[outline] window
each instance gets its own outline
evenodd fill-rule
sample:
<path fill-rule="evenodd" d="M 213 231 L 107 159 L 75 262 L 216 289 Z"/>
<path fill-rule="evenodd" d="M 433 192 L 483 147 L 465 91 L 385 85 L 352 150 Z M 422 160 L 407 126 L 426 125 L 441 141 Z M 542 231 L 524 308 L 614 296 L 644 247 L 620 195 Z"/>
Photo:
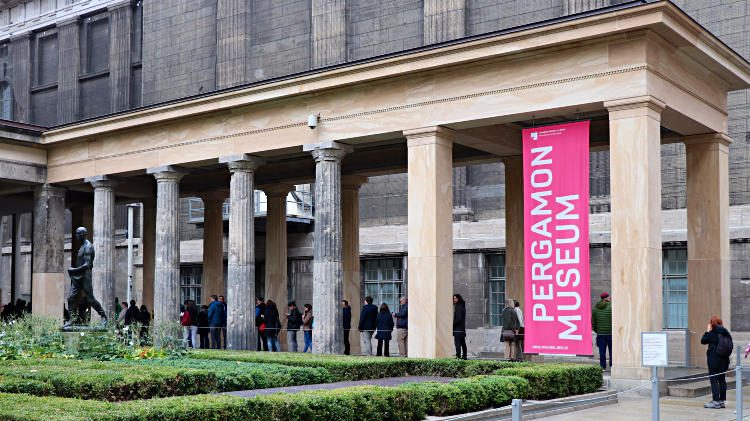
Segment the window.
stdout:
<path fill-rule="evenodd" d="M 58 42 L 56 30 L 48 30 L 36 34 L 35 42 L 34 85 L 41 87 L 56 84 L 58 79 Z"/>
<path fill-rule="evenodd" d="M 662 267 L 663 277 L 663 308 L 664 318 L 663 322 L 665 328 L 683 329 L 687 328 L 688 322 L 688 289 L 687 266 L 687 248 L 672 248 L 663 250 L 663 263 Z"/>
<path fill-rule="evenodd" d="M 365 296 L 373 296 L 374 304 L 378 306 L 382 303 L 386 303 L 391 311 L 397 311 L 398 307 L 399 299 L 402 295 L 404 290 L 404 275 L 403 262 L 401 258 L 391 258 L 387 259 L 370 259 L 364 261 L 365 292 Z"/>
<path fill-rule="evenodd" d="M 489 321 L 490 327 L 502 326 L 502 312 L 504 307 L 505 295 L 505 283 L 506 279 L 505 268 L 505 256 L 502 254 L 486 255 L 487 262 L 488 274 Z"/>
<path fill-rule="evenodd" d="M 7 120 L 12 120 L 12 110 L 13 106 L 12 101 L 12 94 L 10 85 L 6 81 L 0 82 L 0 118 Z"/>
<path fill-rule="evenodd" d="M 107 71 L 109 67 L 109 53 L 110 47 L 108 15 L 106 13 L 88 17 L 83 20 L 82 41 L 82 74 L 88 74 L 97 73 Z"/>
<path fill-rule="evenodd" d="M 199 306 L 202 302 L 202 266 L 184 266 L 180 268 L 180 303 L 183 303 L 186 299 L 194 300 Z"/>

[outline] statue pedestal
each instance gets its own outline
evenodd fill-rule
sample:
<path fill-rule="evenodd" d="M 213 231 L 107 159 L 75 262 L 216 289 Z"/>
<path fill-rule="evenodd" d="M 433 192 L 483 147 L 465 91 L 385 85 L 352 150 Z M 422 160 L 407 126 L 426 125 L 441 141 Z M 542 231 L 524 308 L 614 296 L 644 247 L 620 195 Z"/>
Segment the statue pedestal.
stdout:
<path fill-rule="evenodd" d="M 77 354 L 78 352 L 80 343 L 83 338 L 88 335 L 94 335 L 101 336 L 106 334 L 107 330 L 103 328 L 88 326 L 73 325 L 61 328 L 63 334 L 65 350 L 67 354 Z"/>

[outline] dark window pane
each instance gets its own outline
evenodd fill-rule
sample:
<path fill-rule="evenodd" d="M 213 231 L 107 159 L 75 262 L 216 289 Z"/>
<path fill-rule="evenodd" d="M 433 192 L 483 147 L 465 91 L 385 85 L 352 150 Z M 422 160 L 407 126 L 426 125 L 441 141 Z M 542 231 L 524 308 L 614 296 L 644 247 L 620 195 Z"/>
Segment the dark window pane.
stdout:
<path fill-rule="evenodd" d="M 86 37 L 87 41 L 86 49 L 87 59 L 87 64 L 86 73 L 92 73 L 107 70 L 109 66 L 109 48 L 110 44 L 109 35 L 109 21 L 105 18 L 96 20 L 90 18 L 86 25 L 87 31 Z"/>
<path fill-rule="evenodd" d="M 80 86 L 80 102 L 81 118 L 89 118 L 108 113 L 111 107 L 110 100 L 110 87 L 108 74 L 103 76 L 81 81 Z"/>
<path fill-rule="evenodd" d="M 58 74 L 58 42 L 56 33 L 51 35 L 41 36 L 39 37 L 37 46 L 38 50 L 37 59 L 37 85 L 45 85 L 55 83 L 57 82 Z"/>

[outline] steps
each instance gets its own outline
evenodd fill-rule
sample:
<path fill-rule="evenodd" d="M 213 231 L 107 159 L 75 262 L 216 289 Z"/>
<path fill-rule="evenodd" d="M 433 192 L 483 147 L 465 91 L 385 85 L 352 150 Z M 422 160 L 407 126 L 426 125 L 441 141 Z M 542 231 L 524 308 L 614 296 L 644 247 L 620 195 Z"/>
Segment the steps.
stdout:
<path fill-rule="evenodd" d="M 709 395 L 711 394 L 711 390 L 710 381 L 707 379 L 703 379 L 692 381 L 688 378 L 685 378 L 684 381 L 677 382 L 668 385 L 668 395 L 678 397 L 694 398 Z M 727 374 L 727 390 L 736 388 L 736 381 L 733 376 L 731 377 Z M 749 382 L 745 379 L 743 379 L 743 386 L 747 386 Z"/>

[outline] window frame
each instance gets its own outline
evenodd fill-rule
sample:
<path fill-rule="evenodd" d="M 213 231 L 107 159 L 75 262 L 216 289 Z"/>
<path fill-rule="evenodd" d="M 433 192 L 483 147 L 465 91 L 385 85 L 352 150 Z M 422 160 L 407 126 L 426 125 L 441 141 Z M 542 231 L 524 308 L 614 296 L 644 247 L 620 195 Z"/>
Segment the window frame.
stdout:
<path fill-rule="evenodd" d="M 109 12 L 105 11 L 86 16 L 81 18 L 79 39 L 80 45 L 80 64 L 79 79 L 88 79 L 110 74 L 110 66 L 109 59 L 111 44 L 111 24 Z M 89 47 L 89 26 L 102 20 L 107 20 L 107 35 L 108 39 L 107 46 L 107 53 L 106 68 L 97 70 L 91 70 L 90 65 L 91 58 L 90 56 L 91 50 Z"/>
<path fill-rule="evenodd" d="M 407 294 L 406 277 L 406 269 L 403 257 L 385 257 L 361 259 L 361 274 L 363 282 L 364 296 L 373 296 L 373 304 L 379 307 L 384 302 L 388 305 L 391 312 L 398 312 L 399 298 Z M 393 291 L 389 293 L 384 293 L 383 287 L 392 285 Z M 376 279 L 369 276 L 370 270 L 374 270 L 376 274 Z M 388 270 L 392 270 L 394 276 L 388 278 L 386 274 Z M 377 294 L 373 295 L 370 288 L 376 288 Z M 393 262 L 390 267 L 385 266 L 385 262 Z M 373 263 L 378 265 L 372 268 Z"/>
<path fill-rule="evenodd" d="M 203 297 L 203 265 L 180 265 L 180 280 L 179 278 L 180 286 L 180 303 L 183 303 L 187 299 L 191 299 L 195 301 L 197 305 L 201 305 Z M 182 282 L 187 278 L 192 282 L 188 283 Z M 187 295 L 185 293 L 187 289 Z"/>
<path fill-rule="evenodd" d="M 499 253 L 485 254 L 487 307 L 486 312 L 486 325 L 491 328 L 502 327 L 502 311 L 504 307 L 505 298 L 507 294 L 506 254 L 503 252 Z M 499 296 L 500 301 L 497 303 L 499 306 L 499 312 L 495 313 L 493 311 L 494 305 L 493 296 Z M 493 276 L 493 267 L 499 268 L 497 276 Z M 492 262 L 496 257 L 501 265 L 493 265 Z M 497 287 L 493 288 L 493 283 L 497 283 Z"/>
<path fill-rule="evenodd" d="M 662 305 L 663 313 L 662 321 L 664 329 L 687 329 L 689 312 L 688 294 L 689 286 L 687 248 L 686 246 L 671 246 L 669 247 L 663 247 L 662 258 L 662 297 L 663 301 Z M 684 252 L 684 260 L 672 260 L 671 262 L 677 263 L 684 262 L 685 273 L 679 272 L 671 273 L 669 256 L 676 252 Z M 685 280 L 685 289 L 671 288 L 671 281 L 677 280 Z M 684 300 L 670 301 L 674 293 L 680 293 L 684 294 Z M 684 308 L 684 310 L 672 317 L 671 309 L 676 309 Z M 673 317 L 681 321 L 677 323 L 672 323 Z"/>
<path fill-rule="evenodd" d="M 49 89 L 56 88 L 59 82 L 59 46 L 58 29 L 53 27 L 33 32 L 32 43 L 32 54 L 33 60 L 31 64 L 32 70 L 31 91 L 35 92 Z M 43 40 L 53 36 L 58 44 L 57 49 L 57 54 L 55 78 L 54 82 L 40 83 L 40 64 L 41 52 L 40 45 Z"/>

